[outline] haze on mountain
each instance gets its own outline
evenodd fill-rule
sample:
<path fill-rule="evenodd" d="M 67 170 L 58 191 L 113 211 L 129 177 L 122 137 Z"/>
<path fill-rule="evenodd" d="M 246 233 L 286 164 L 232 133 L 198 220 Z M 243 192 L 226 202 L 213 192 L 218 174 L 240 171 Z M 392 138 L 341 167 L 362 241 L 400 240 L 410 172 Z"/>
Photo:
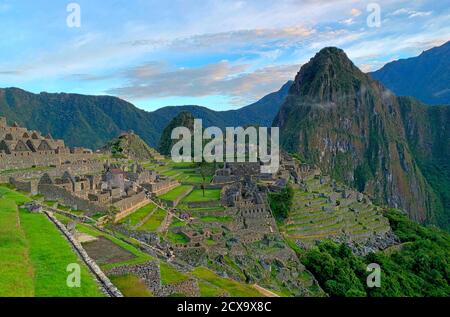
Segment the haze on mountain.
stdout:
<path fill-rule="evenodd" d="M 412 219 L 421 222 L 435 223 L 449 229 L 450 207 L 450 107 L 430 107 L 411 97 L 397 97 L 380 83 L 361 71 L 352 63 L 340 48 L 324 48 L 308 63 L 303 66 L 296 77 L 287 97 L 272 125 L 280 127 L 281 145 L 288 152 L 295 153 L 304 161 L 318 165 L 324 173 L 328 173 L 335 179 L 346 183 L 370 195 L 377 202 L 406 210 Z"/>
<path fill-rule="evenodd" d="M 434 105 L 445 104 L 450 104 L 450 41 L 441 46 L 425 51 L 419 56 L 400 60 L 389 63 L 379 70 L 370 74 L 375 79 L 380 81 L 398 96 L 413 96 L 426 103 Z"/>

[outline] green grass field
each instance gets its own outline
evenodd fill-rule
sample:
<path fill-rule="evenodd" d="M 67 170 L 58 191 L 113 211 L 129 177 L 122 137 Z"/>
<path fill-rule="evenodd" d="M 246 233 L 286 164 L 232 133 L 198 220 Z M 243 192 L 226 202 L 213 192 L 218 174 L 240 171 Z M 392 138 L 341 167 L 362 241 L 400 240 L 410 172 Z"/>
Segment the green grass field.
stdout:
<path fill-rule="evenodd" d="M 182 200 L 183 203 L 194 202 L 204 202 L 211 201 L 220 200 L 220 196 L 221 190 L 219 189 L 205 189 L 204 194 L 202 189 L 195 189 L 186 197 Z"/>
<path fill-rule="evenodd" d="M 160 199 L 168 201 L 174 201 L 179 197 L 192 188 L 192 186 L 186 185 L 181 185 L 166 193 L 158 197 L 160 198 Z"/>
<path fill-rule="evenodd" d="M 148 231 L 153 232 L 157 231 L 157 230 L 166 216 L 166 212 L 161 209 L 159 209 L 153 213 L 150 217 L 143 225 L 138 228 L 138 230 L 143 231 Z"/>
<path fill-rule="evenodd" d="M 198 278 L 207 282 L 220 289 L 224 290 L 234 297 L 262 297 L 262 295 L 255 289 L 251 286 L 233 280 L 220 277 L 220 276 L 208 269 L 203 267 L 196 267 L 191 273 Z M 208 289 L 204 291 L 211 291 Z"/>
<path fill-rule="evenodd" d="M 74 296 L 90 297 L 95 296 L 103 296 L 94 278 L 53 223 L 42 214 L 31 214 L 24 210 L 18 210 L 18 206 L 27 201 L 29 197 L 0 186 L 0 296 L 38 296 L 42 297 L 51 296 L 61 297 Z M 81 269 L 81 288 L 68 288 L 66 281 L 69 274 L 66 270 L 68 265 L 74 263 L 79 264 Z"/>
<path fill-rule="evenodd" d="M 125 224 L 131 226 L 135 226 L 141 221 L 151 212 L 156 208 L 156 205 L 155 205 L 151 203 L 137 210 L 133 213 L 118 222 L 121 224 Z"/>
<path fill-rule="evenodd" d="M 173 284 L 177 284 L 182 282 L 188 279 L 187 275 L 180 272 L 171 266 L 163 262 L 160 262 L 160 266 L 161 282 L 164 285 Z"/>
<path fill-rule="evenodd" d="M 116 276 L 109 276 L 111 281 L 122 293 L 126 297 L 152 297 L 153 295 L 151 291 L 146 287 L 145 283 L 136 276 L 132 274 L 126 274 L 128 275 Z"/>

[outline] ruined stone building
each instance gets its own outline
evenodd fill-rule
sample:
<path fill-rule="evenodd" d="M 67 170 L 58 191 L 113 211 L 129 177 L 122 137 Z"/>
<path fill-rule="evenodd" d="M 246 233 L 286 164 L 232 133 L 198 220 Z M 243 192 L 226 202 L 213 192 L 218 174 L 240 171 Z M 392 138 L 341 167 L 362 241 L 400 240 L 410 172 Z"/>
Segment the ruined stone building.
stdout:
<path fill-rule="evenodd" d="M 247 176 L 243 181 L 234 183 L 225 187 L 222 191 L 221 196 L 221 202 L 224 206 L 228 207 L 227 212 L 234 215 L 235 221 L 233 228 L 231 228 L 240 238 L 244 242 L 252 242 L 261 240 L 265 234 L 271 234 L 276 233 L 277 227 L 269 206 L 268 207 L 266 188 L 257 184 L 252 178 Z"/>
<path fill-rule="evenodd" d="M 25 168 L 35 166 L 58 166 L 64 164 L 69 164 L 81 160 L 87 160 L 92 159 L 94 155 L 91 150 L 80 148 L 70 149 L 66 147 L 63 140 L 53 139 L 50 133 L 44 136 L 38 131 L 32 131 L 22 127 L 15 123 L 9 127 L 5 117 L 0 117 L 0 169 L 6 169 Z"/>

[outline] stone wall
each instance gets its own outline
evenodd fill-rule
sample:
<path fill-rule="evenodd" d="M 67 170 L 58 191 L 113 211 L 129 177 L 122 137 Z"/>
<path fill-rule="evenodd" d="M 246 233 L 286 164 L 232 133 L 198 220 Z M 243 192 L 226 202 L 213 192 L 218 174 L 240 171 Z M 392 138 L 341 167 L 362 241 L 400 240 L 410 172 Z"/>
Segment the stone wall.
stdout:
<path fill-rule="evenodd" d="M 25 192 L 30 193 L 34 195 L 38 194 L 38 180 L 19 181 L 14 178 L 10 178 L 9 181 L 10 184 L 14 185 L 16 189 Z"/>
<path fill-rule="evenodd" d="M 123 294 L 113 285 L 105 274 L 101 270 L 97 264 L 89 256 L 78 241 L 76 241 L 63 224 L 62 224 L 54 217 L 52 213 L 47 211 L 44 208 L 44 212 L 47 216 L 58 228 L 61 231 L 77 252 L 81 258 L 86 264 L 98 281 L 99 283 L 108 294 L 113 297 L 123 297 Z"/>
<path fill-rule="evenodd" d="M 76 154 L 69 153 L 65 154 L 56 153 L 55 151 L 42 151 L 38 152 L 21 152 L 10 154 L 0 153 L 0 170 L 27 168 L 34 166 L 59 166 L 64 164 L 67 162 L 72 162 L 95 159 L 99 156 L 95 154 L 84 153 Z"/>
<path fill-rule="evenodd" d="M 58 201 L 58 202 L 75 210 L 82 210 L 91 214 L 105 212 L 105 207 L 95 204 L 91 202 L 72 195 L 72 194 L 64 189 L 54 185 L 42 184 L 38 186 L 38 193 L 43 195 L 46 200 Z"/>
<path fill-rule="evenodd" d="M 128 197 L 117 202 L 113 204 L 120 212 L 126 211 L 146 201 L 147 201 L 147 196 L 146 198 L 145 192 L 140 192 L 135 195 Z"/>
<path fill-rule="evenodd" d="M 221 205 L 220 201 L 206 201 L 202 202 L 188 202 L 188 207 L 191 208 L 209 208 L 220 207 Z"/>
<path fill-rule="evenodd" d="M 42 177 L 45 173 L 52 177 L 58 177 L 62 175 L 66 171 L 70 172 L 70 174 L 75 176 L 78 175 L 90 174 L 99 172 L 103 170 L 103 162 L 96 160 L 91 161 L 81 162 L 75 162 L 70 164 L 66 164 L 55 167 L 51 167 L 44 169 L 36 169 L 12 171 L 0 175 L 0 183 L 7 183 L 11 177 L 21 180 L 26 179 L 38 179 Z"/>
<path fill-rule="evenodd" d="M 150 203 L 150 200 L 145 197 L 145 194 L 144 196 L 141 201 L 140 201 L 128 208 L 121 211 L 115 215 L 114 222 L 117 222 L 123 219 L 134 212 L 138 209 L 143 207 Z M 141 194 L 140 193 L 136 195 L 136 196 Z M 131 198 L 135 197 L 133 196 L 134 197 L 129 197 Z"/>
<path fill-rule="evenodd" d="M 106 273 L 110 276 L 119 276 L 128 274 L 132 274 L 140 278 L 152 293 L 155 297 L 167 297 L 173 295 L 177 295 L 181 294 L 188 297 L 196 297 L 200 296 L 200 292 L 197 280 L 193 278 L 188 279 L 179 283 L 165 285 L 161 284 L 160 270 L 157 261 L 151 261 L 146 263 L 137 265 L 116 267 Z"/>

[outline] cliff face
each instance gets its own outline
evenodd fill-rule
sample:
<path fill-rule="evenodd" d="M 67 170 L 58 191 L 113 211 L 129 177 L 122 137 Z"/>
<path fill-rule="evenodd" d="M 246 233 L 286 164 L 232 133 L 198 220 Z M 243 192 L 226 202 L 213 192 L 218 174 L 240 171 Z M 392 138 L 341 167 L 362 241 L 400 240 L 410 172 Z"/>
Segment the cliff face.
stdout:
<path fill-rule="evenodd" d="M 432 209 L 434 193 L 417 163 L 408 141 L 404 124 L 404 112 L 399 99 L 379 83 L 360 71 L 347 57 L 342 50 L 335 48 L 325 48 L 300 70 L 286 100 L 274 121 L 274 126 L 280 126 L 281 146 L 286 150 L 297 154 L 307 162 L 318 164 L 322 170 L 336 179 L 347 183 L 373 197 L 376 201 L 407 210 L 412 219 L 423 222 L 427 220 L 435 222 L 435 216 Z"/>

